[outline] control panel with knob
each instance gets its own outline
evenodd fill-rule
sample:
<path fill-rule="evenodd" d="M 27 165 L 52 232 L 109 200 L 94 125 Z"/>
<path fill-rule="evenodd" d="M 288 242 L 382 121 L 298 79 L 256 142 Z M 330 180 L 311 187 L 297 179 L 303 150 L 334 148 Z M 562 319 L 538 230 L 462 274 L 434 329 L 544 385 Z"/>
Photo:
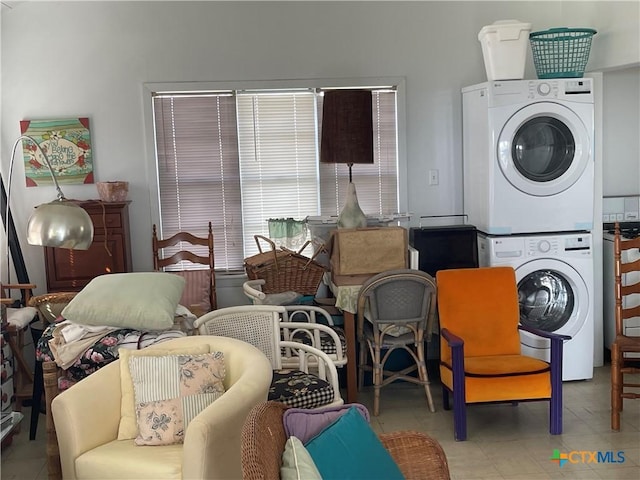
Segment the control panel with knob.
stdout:
<path fill-rule="evenodd" d="M 537 90 L 540 95 L 544 96 L 548 95 L 551 91 L 551 86 L 547 83 L 540 83 L 538 86 Z"/>

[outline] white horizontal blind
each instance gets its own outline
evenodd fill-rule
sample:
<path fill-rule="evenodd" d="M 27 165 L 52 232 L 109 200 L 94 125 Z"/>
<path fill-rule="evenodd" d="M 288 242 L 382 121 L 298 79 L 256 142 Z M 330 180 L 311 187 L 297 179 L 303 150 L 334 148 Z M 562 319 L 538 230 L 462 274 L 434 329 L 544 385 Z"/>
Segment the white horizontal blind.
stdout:
<path fill-rule="evenodd" d="M 319 211 L 317 168 L 317 139 L 315 95 L 312 91 L 297 92 L 237 94 L 238 133 L 245 251 L 245 257 L 259 252 L 253 235 L 269 236 L 267 219 L 272 218 L 292 218 L 301 220 L 310 215 L 317 215 Z"/>
<path fill-rule="evenodd" d="M 197 236 L 207 237 L 208 223 L 212 222 L 214 234 L 215 269 L 228 270 L 237 269 L 243 263 L 242 240 L 242 215 L 240 205 L 240 180 L 238 162 L 235 99 L 229 95 L 209 95 L 201 96 L 154 97 L 154 105 L 160 205 L 162 224 L 162 237 L 167 238 L 180 231 L 186 231 Z M 200 254 L 207 255 L 206 246 Z"/>
<path fill-rule="evenodd" d="M 166 238 L 180 231 L 187 231 L 198 236 L 206 236 L 209 220 L 213 226 L 216 271 L 242 271 L 244 258 L 257 252 L 254 234 L 268 236 L 268 218 L 287 218 L 302 219 L 310 215 L 337 215 L 343 206 L 348 182 L 348 167 L 344 164 L 319 164 L 319 146 L 322 103 L 322 95 L 309 90 L 281 91 L 259 91 L 228 93 L 161 94 L 154 97 L 154 112 L 162 237 Z M 374 164 L 353 165 L 353 177 L 360 205 L 367 215 L 392 214 L 398 210 L 396 92 L 391 90 L 373 90 Z"/>
<path fill-rule="evenodd" d="M 352 178 L 355 185 L 359 204 L 366 215 L 384 215 L 398 212 L 397 147 L 396 91 L 381 90 L 372 92 L 374 155 L 374 164 L 354 164 L 352 168 Z M 344 164 L 320 164 L 321 196 L 321 205 L 322 215 L 338 215 L 344 205 L 349 178 L 348 166 Z M 323 111 L 320 104 L 319 112 Z"/>

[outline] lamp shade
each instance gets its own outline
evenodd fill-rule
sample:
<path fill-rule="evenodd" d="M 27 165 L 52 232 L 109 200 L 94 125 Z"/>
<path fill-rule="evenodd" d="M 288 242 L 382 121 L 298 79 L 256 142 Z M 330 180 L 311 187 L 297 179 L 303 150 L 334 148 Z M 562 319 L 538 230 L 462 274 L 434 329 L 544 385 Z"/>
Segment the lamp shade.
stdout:
<path fill-rule="evenodd" d="M 373 132 L 372 95 L 370 90 L 346 89 L 338 89 L 324 92 L 320 159 L 322 163 L 342 163 L 353 164 L 374 162 L 373 149 Z"/>
<path fill-rule="evenodd" d="M 83 250 L 87 250 L 92 243 L 94 231 L 93 223 L 88 213 L 82 208 L 72 202 L 62 199 L 43 204 L 37 207 L 28 220 L 27 233 L 28 244 L 41 246 Z"/>

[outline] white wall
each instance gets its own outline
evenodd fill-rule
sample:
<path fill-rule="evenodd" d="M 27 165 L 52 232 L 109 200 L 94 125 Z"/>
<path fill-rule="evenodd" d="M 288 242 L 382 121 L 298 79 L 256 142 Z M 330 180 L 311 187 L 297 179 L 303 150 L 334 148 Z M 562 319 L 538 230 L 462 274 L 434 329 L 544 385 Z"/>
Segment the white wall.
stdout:
<path fill-rule="evenodd" d="M 143 82 L 260 80 L 394 76 L 406 78 L 406 149 L 408 160 L 407 209 L 413 213 L 415 225 L 420 215 L 462 214 L 461 105 L 459 88 L 486 80 L 477 34 L 483 26 L 503 18 L 531 22 L 535 31 L 561 25 L 597 28 L 590 69 L 608 69 L 616 65 L 639 64 L 639 2 L 584 2 L 446 2 L 174 2 L 21 2 L 2 10 L 1 55 L 2 76 L 0 153 L 3 176 L 8 169 L 10 149 L 22 119 L 86 116 L 90 117 L 96 181 L 129 180 L 134 270 L 151 269 L 151 205 L 153 193 L 149 191 L 145 166 L 154 153 L 146 150 L 143 114 Z M 54 198 L 53 188 L 25 188 L 22 165 L 15 166 L 12 208 L 20 234 L 26 230 L 26 220 L 34 205 Z M 29 246 L 21 234 L 21 242 L 31 280 L 44 291 L 45 280 L 42 248 Z M 94 185 L 64 187 L 68 198 L 98 198 Z M 440 170 L 440 185 L 427 187 L 428 169 Z M 536 78 L 530 53 L 525 77 Z"/>
<path fill-rule="evenodd" d="M 636 67 L 606 72 L 604 76 L 604 87 L 603 98 L 604 117 L 612 120 L 604 123 L 603 128 L 604 165 L 603 178 L 603 196 L 640 195 L 640 67 Z"/>

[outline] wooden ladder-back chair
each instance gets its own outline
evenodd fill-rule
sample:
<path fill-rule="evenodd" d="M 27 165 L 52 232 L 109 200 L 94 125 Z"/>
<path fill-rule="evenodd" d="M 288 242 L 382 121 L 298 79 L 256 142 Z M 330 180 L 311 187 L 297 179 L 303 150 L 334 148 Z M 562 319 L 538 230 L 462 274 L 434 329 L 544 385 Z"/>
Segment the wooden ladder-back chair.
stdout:
<path fill-rule="evenodd" d="M 208 235 L 204 237 L 199 237 L 187 232 L 179 232 L 167 239 L 158 239 L 156 224 L 153 225 L 152 244 L 153 251 L 154 271 L 168 271 L 179 275 L 185 278 L 185 288 L 180 303 L 191 310 L 196 316 L 200 316 L 210 311 L 217 309 L 217 304 L 214 253 L 214 241 L 211 221 L 208 225 Z M 191 269 L 184 269 L 184 261 L 207 266 L 209 268 Z M 161 256 L 161 249 L 164 256 Z"/>
<path fill-rule="evenodd" d="M 630 375 L 640 374 L 640 336 L 631 336 L 630 331 L 633 326 L 640 327 L 640 236 L 633 239 L 622 239 L 618 222 L 616 223 L 614 234 L 615 314 L 615 339 L 611 347 L 611 429 L 620 431 L 620 414 L 623 408 L 623 399 L 640 399 L 640 384 L 636 378 L 635 382 Z"/>

